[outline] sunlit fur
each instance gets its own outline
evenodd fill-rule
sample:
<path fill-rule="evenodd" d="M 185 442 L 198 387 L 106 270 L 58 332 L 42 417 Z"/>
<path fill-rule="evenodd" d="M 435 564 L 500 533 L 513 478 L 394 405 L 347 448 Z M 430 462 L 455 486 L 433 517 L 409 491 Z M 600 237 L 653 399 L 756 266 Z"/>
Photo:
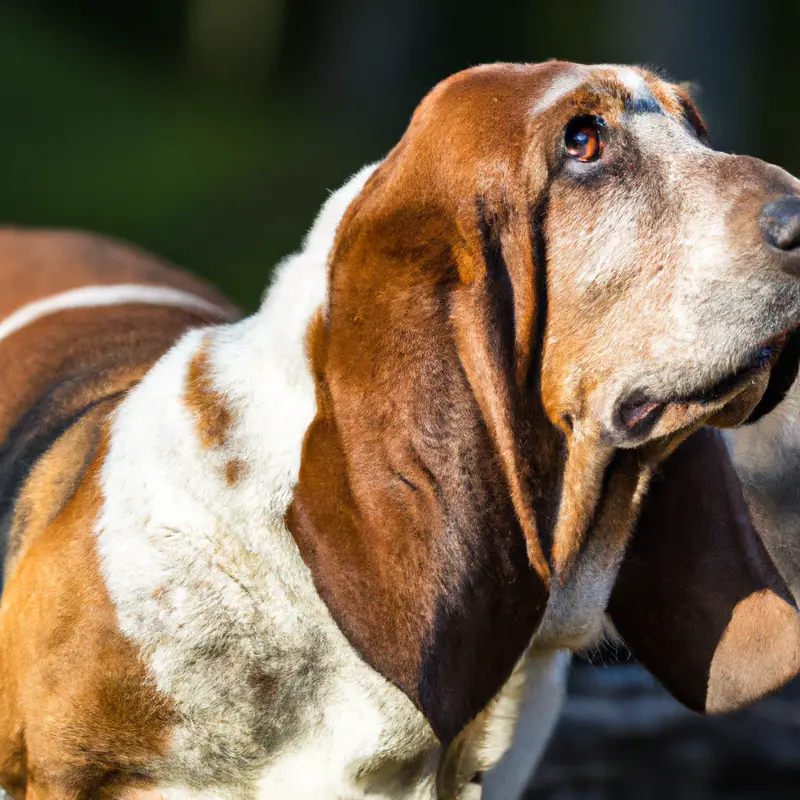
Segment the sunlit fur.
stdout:
<path fill-rule="evenodd" d="M 283 520 L 298 477 L 303 439 L 316 411 L 313 381 L 306 358 L 306 337 L 312 317 L 325 306 L 327 261 L 339 220 L 374 169 L 368 166 L 328 200 L 300 252 L 282 264 L 258 314 L 239 323 L 195 331 L 184 337 L 125 399 L 114 416 L 102 478 L 104 505 L 97 529 L 103 574 L 123 632 L 140 646 L 157 688 L 173 699 L 177 721 L 169 753 L 153 769 L 165 798 L 256 797 L 435 800 L 438 768 L 444 754 L 427 721 L 409 698 L 363 662 L 333 620 Z M 463 753 L 464 763 L 488 770 L 510 744 L 523 694 L 529 709 L 522 730 L 529 749 L 511 752 L 506 784 L 497 776 L 498 796 L 510 800 L 532 770 L 558 715 L 566 667 L 565 647 L 583 646 L 602 631 L 603 614 L 624 547 L 621 540 L 609 555 L 588 545 L 581 553 L 569 585 L 554 588 L 542 626 L 517 673 L 476 724 L 474 750 Z M 211 389 L 232 419 L 223 441 L 209 448 L 198 438 L 196 413 L 186 398 L 191 365 L 201 352 L 207 361 Z M 619 230 L 608 224 L 604 241 L 592 240 L 582 216 L 551 242 L 553 258 L 568 249 L 594 250 L 597 265 L 611 250 L 619 263 Z M 710 368 L 682 352 L 671 353 L 673 372 L 653 377 L 654 391 L 666 382 L 713 377 L 727 367 L 720 355 Z M 686 288 L 663 317 L 690 337 L 697 332 L 681 315 L 694 287 Z M 664 141 L 685 134 L 676 121 L 641 122 L 643 129 L 654 125 Z M 618 80 L 639 91 L 638 73 L 624 69 Z M 574 282 L 550 288 L 580 303 Z M 573 321 L 582 317 L 564 301 L 558 312 Z M 748 330 L 733 349 L 737 356 L 751 340 Z M 247 467 L 232 482 L 228 466 L 233 463 Z M 715 230 L 707 255 L 720 254 Z M 570 87 L 558 86 L 552 103 Z M 715 343 L 728 354 L 729 341 Z M 635 239 L 633 225 L 621 227 Z"/>

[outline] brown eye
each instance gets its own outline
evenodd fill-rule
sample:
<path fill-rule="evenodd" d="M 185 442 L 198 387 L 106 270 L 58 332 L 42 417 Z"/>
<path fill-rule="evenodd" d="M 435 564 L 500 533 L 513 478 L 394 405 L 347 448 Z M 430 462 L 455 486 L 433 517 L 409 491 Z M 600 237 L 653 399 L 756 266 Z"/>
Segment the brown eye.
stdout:
<path fill-rule="evenodd" d="M 599 117 L 584 115 L 571 120 L 566 127 L 564 140 L 566 151 L 570 158 L 583 162 L 589 162 L 597 160 L 601 156 L 604 146 L 602 131 L 604 127 L 604 121 Z"/>

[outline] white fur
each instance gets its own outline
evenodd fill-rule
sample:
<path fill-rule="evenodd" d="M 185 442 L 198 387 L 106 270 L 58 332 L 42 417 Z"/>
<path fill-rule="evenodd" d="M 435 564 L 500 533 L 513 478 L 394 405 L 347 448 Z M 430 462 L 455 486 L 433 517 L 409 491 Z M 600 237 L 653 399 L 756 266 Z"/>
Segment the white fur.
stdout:
<path fill-rule="evenodd" d="M 578 89 L 588 80 L 589 72 L 579 66 L 567 72 L 557 76 L 535 105 L 532 111 L 534 116 L 542 114 L 554 106 L 564 98 Z"/>
<path fill-rule="evenodd" d="M 487 738 L 493 749 L 486 754 L 487 762 L 498 764 L 484 779 L 483 800 L 517 800 L 521 798 L 543 754 L 560 714 L 565 697 L 570 655 L 568 649 L 538 651 L 533 649 L 526 657 L 524 667 L 525 682 L 515 703 L 501 698 L 498 703 L 498 718 L 491 723 L 493 729 Z M 514 733 L 513 742 L 509 740 L 508 733 Z"/>
<path fill-rule="evenodd" d="M 574 65 L 570 70 L 557 76 L 532 109 L 534 115 L 542 114 L 550 109 L 563 99 L 591 81 L 598 71 L 606 70 L 630 91 L 633 100 L 648 99 L 654 99 L 645 79 L 635 70 L 629 67 L 613 65 L 599 65 L 595 67 L 587 67 L 580 65 Z"/>
<path fill-rule="evenodd" d="M 630 67 L 611 65 L 606 65 L 605 68 L 613 71 L 617 79 L 630 91 L 631 95 L 634 100 L 643 99 L 651 99 L 652 95 L 646 81 L 640 73 Z M 604 69 L 603 64 L 597 68 Z"/>
<path fill-rule="evenodd" d="M 44 317 L 68 310 L 128 304 L 138 304 L 177 307 L 209 314 L 221 320 L 230 320 L 230 313 L 219 306 L 192 293 L 176 289 L 142 284 L 115 284 L 111 285 L 86 286 L 58 293 L 29 303 L 21 307 L 0 322 L 0 340 L 8 337 L 25 327 Z"/>

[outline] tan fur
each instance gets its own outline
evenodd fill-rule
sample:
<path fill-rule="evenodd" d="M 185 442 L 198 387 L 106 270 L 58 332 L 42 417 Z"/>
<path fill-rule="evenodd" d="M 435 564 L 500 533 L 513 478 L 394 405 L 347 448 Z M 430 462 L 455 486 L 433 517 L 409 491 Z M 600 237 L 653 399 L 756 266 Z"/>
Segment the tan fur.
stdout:
<path fill-rule="evenodd" d="M 151 781 L 151 771 L 170 741 L 170 700 L 156 693 L 136 647 L 120 633 L 115 611 L 101 577 L 94 528 L 100 506 L 99 473 L 105 456 L 100 432 L 119 400 L 186 330 L 236 315 L 229 303 L 200 281 L 139 252 L 88 234 L 0 230 L 0 322 L 23 306 L 69 290 L 129 283 L 185 291 L 217 305 L 218 313 L 138 303 L 62 309 L 34 320 L 0 340 L 0 441 L 5 481 L 17 472 L 22 483 L 5 483 L 3 500 L 11 503 L 0 629 L 0 784 L 16 797 L 118 797 L 124 789 L 133 797 Z M 24 465 L 41 437 L 47 446 L 26 471 Z"/>
<path fill-rule="evenodd" d="M 15 514 L 11 526 L 9 547 L 10 555 L 6 563 L 6 575 L 10 574 L 21 551 L 33 542 L 61 512 L 77 490 L 95 453 L 99 438 L 99 426 L 109 409 L 105 402 L 84 416 L 53 444 L 46 454 L 35 464 L 18 498 Z"/>
<path fill-rule="evenodd" d="M 233 486 L 241 481 L 246 476 L 248 468 L 247 463 L 241 459 L 232 459 L 227 461 L 225 467 L 225 478 L 226 482 L 229 486 Z"/>
<path fill-rule="evenodd" d="M 800 616 L 790 602 L 767 589 L 762 589 L 739 601 L 716 649 L 709 671 L 707 704 L 708 712 L 726 711 L 750 703 L 800 670 Z M 763 658 L 764 652 L 772 652 L 775 656 L 766 662 Z"/>
<path fill-rule="evenodd" d="M 120 782 L 129 785 L 146 784 L 153 764 L 169 744 L 170 702 L 151 688 L 142 661 L 132 645 L 119 632 L 114 609 L 101 579 L 91 524 L 99 509 L 98 473 L 105 453 L 102 446 L 75 493 L 63 508 L 25 548 L 5 588 L 0 613 L 0 692 L 4 701 L 0 708 L 0 751 L 6 760 L 0 767 L 0 783 L 21 798 L 23 785 L 27 780 L 27 796 L 84 797 Z"/>

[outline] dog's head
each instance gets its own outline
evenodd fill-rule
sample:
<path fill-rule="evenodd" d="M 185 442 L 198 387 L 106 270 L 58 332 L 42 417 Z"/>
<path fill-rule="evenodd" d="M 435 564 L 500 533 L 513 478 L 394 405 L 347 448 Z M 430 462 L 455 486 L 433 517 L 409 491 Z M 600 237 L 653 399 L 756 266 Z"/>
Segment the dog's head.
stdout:
<path fill-rule="evenodd" d="M 776 167 L 711 150 L 700 116 L 685 90 L 638 69 L 548 63 L 534 66 L 495 65 L 468 70 L 441 83 L 419 106 L 403 139 L 373 174 L 342 220 L 329 266 L 327 303 L 309 338 L 320 409 L 305 441 L 299 486 L 288 518 L 321 593 L 361 654 L 417 701 L 443 739 L 450 739 L 485 702 L 512 667 L 559 592 L 562 609 L 548 628 L 547 646 L 579 645 L 593 626 L 565 606 L 588 605 L 593 620 L 600 619 L 653 467 L 702 425 L 737 425 L 761 405 L 788 331 L 800 321 L 800 183 Z"/>

